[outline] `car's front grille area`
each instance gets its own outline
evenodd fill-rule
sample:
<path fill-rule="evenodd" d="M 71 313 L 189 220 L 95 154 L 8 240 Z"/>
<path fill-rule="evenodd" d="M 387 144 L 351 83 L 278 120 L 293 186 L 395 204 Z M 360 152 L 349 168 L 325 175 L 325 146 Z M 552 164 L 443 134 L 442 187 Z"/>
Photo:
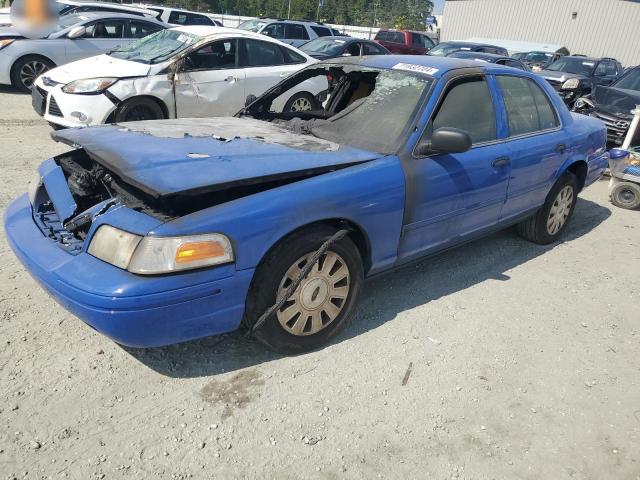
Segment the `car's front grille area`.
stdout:
<path fill-rule="evenodd" d="M 607 130 L 607 139 L 610 144 L 621 145 L 623 142 L 631 123 L 625 119 L 597 111 L 593 111 L 590 115 L 601 120 L 604 122 Z"/>
<path fill-rule="evenodd" d="M 65 229 L 51 201 L 48 197 L 45 187 L 40 187 L 43 192 L 37 197 L 42 201 L 33 209 L 33 216 L 36 224 L 43 234 L 57 243 L 61 248 L 74 255 L 79 254 L 82 250 L 84 241 Z"/>
<path fill-rule="evenodd" d="M 42 96 L 41 109 L 39 113 L 44 112 L 46 108 L 46 103 L 48 92 L 43 89 L 39 87 L 36 86 L 36 88 L 41 96 Z"/>
<path fill-rule="evenodd" d="M 53 95 L 50 98 L 49 104 L 49 108 L 48 113 L 53 116 L 62 117 L 63 117 L 63 115 Z"/>

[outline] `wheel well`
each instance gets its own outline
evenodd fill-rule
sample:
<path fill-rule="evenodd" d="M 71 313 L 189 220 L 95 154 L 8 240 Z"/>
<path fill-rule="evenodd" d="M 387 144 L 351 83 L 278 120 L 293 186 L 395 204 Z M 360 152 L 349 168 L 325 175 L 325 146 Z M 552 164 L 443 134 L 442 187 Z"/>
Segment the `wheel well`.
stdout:
<path fill-rule="evenodd" d="M 370 243 L 368 238 L 363 229 L 353 222 L 343 219 L 326 219 L 303 225 L 289 232 L 273 244 L 265 254 L 263 258 L 267 256 L 270 251 L 293 234 L 306 229 L 321 225 L 326 225 L 336 229 L 336 231 L 344 228 L 349 230 L 348 236 L 355 244 L 361 256 L 363 263 L 363 268 L 365 275 L 370 268 L 371 264 Z"/>
<path fill-rule="evenodd" d="M 149 95 L 136 95 L 125 100 L 119 103 L 116 108 L 107 118 L 106 123 L 114 123 L 115 119 L 115 115 L 117 111 L 121 105 L 134 99 L 138 99 L 142 98 L 150 100 L 156 103 L 161 109 L 163 113 L 164 119 L 169 118 L 168 108 L 164 102 L 160 99 L 156 97 Z"/>
<path fill-rule="evenodd" d="M 567 171 L 572 173 L 577 177 L 579 192 L 583 188 L 585 183 L 588 170 L 588 167 L 586 162 L 582 160 L 573 163 L 568 167 Z"/>

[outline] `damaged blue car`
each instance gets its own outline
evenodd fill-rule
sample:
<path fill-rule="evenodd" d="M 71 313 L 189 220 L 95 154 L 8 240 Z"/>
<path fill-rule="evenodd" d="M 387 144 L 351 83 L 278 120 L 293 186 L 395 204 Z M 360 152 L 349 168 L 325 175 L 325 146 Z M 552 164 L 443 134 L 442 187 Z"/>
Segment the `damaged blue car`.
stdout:
<path fill-rule="evenodd" d="M 523 238 L 546 245 L 560 238 L 571 218 L 579 192 L 600 177 L 607 163 L 605 126 L 600 120 L 570 113 L 553 89 L 541 78 L 524 71 L 464 60 L 422 56 L 380 56 L 342 59 L 313 65 L 284 80 L 259 98 L 249 96 L 246 107 L 234 117 L 137 122 L 52 132 L 54 140 L 68 144 L 72 149 L 41 164 L 28 192 L 16 199 L 5 211 L 4 224 L 11 247 L 35 279 L 62 305 L 92 327 L 122 344 L 138 347 L 160 346 L 245 328 L 272 349 L 284 352 L 301 352 L 320 347 L 338 334 L 354 314 L 364 279 L 514 224 Z M 283 112 L 276 105 L 301 83 L 320 79 L 327 84 L 310 110 Z"/>

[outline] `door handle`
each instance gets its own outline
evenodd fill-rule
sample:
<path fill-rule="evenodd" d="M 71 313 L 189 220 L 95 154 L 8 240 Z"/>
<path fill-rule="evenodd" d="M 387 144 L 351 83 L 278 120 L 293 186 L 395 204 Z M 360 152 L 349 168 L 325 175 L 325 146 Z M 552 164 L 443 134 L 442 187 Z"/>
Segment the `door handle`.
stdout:
<path fill-rule="evenodd" d="M 504 156 L 498 158 L 494 160 L 493 161 L 491 165 L 495 168 L 502 167 L 507 165 L 511 163 L 509 157 Z"/>
<path fill-rule="evenodd" d="M 564 152 L 566 149 L 566 145 L 562 143 L 555 145 L 555 150 L 560 153 L 564 153 Z"/>

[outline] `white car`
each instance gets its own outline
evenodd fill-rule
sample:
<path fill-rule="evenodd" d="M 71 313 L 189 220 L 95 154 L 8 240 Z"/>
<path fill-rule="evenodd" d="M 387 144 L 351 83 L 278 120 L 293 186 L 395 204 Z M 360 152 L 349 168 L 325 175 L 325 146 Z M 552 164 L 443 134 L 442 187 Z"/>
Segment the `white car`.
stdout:
<path fill-rule="evenodd" d="M 1 8 L 0 11 L 0 27 L 4 27 L 11 26 L 12 23 L 10 15 L 10 8 L 6 7 L 8 8 Z"/>
<path fill-rule="evenodd" d="M 114 48 L 166 28 L 168 26 L 152 18 L 116 13 L 87 12 L 82 14 L 65 15 L 59 18 L 53 32 L 44 38 L 25 38 L 16 27 L 0 28 L 0 84 L 11 85 L 25 92 L 30 92 L 35 78 L 50 69 L 63 64 L 107 52 Z"/>
<path fill-rule="evenodd" d="M 292 47 L 259 34 L 220 27 L 190 26 L 164 30 L 106 54 L 71 63 L 52 70 L 38 78 L 32 91 L 34 109 L 54 126 L 73 127 L 118 122 L 170 118 L 203 117 L 233 115 L 243 107 L 249 96 L 259 95 L 293 73 L 317 61 Z M 320 106 L 316 96 L 327 88 L 326 78 L 323 82 L 312 80 L 304 84 L 288 98 L 278 99 L 287 111 L 310 110 Z"/>
<path fill-rule="evenodd" d="M 173 26 L 181 26 L 198 25 L 223 26 L 222 22 L 214 18 L 213 14 L 202 12 L 196 12 L 188 10 L 159 5 L 141 4 L 132 4 L 132 6 L 155 12 L 157 19 Z"/>

